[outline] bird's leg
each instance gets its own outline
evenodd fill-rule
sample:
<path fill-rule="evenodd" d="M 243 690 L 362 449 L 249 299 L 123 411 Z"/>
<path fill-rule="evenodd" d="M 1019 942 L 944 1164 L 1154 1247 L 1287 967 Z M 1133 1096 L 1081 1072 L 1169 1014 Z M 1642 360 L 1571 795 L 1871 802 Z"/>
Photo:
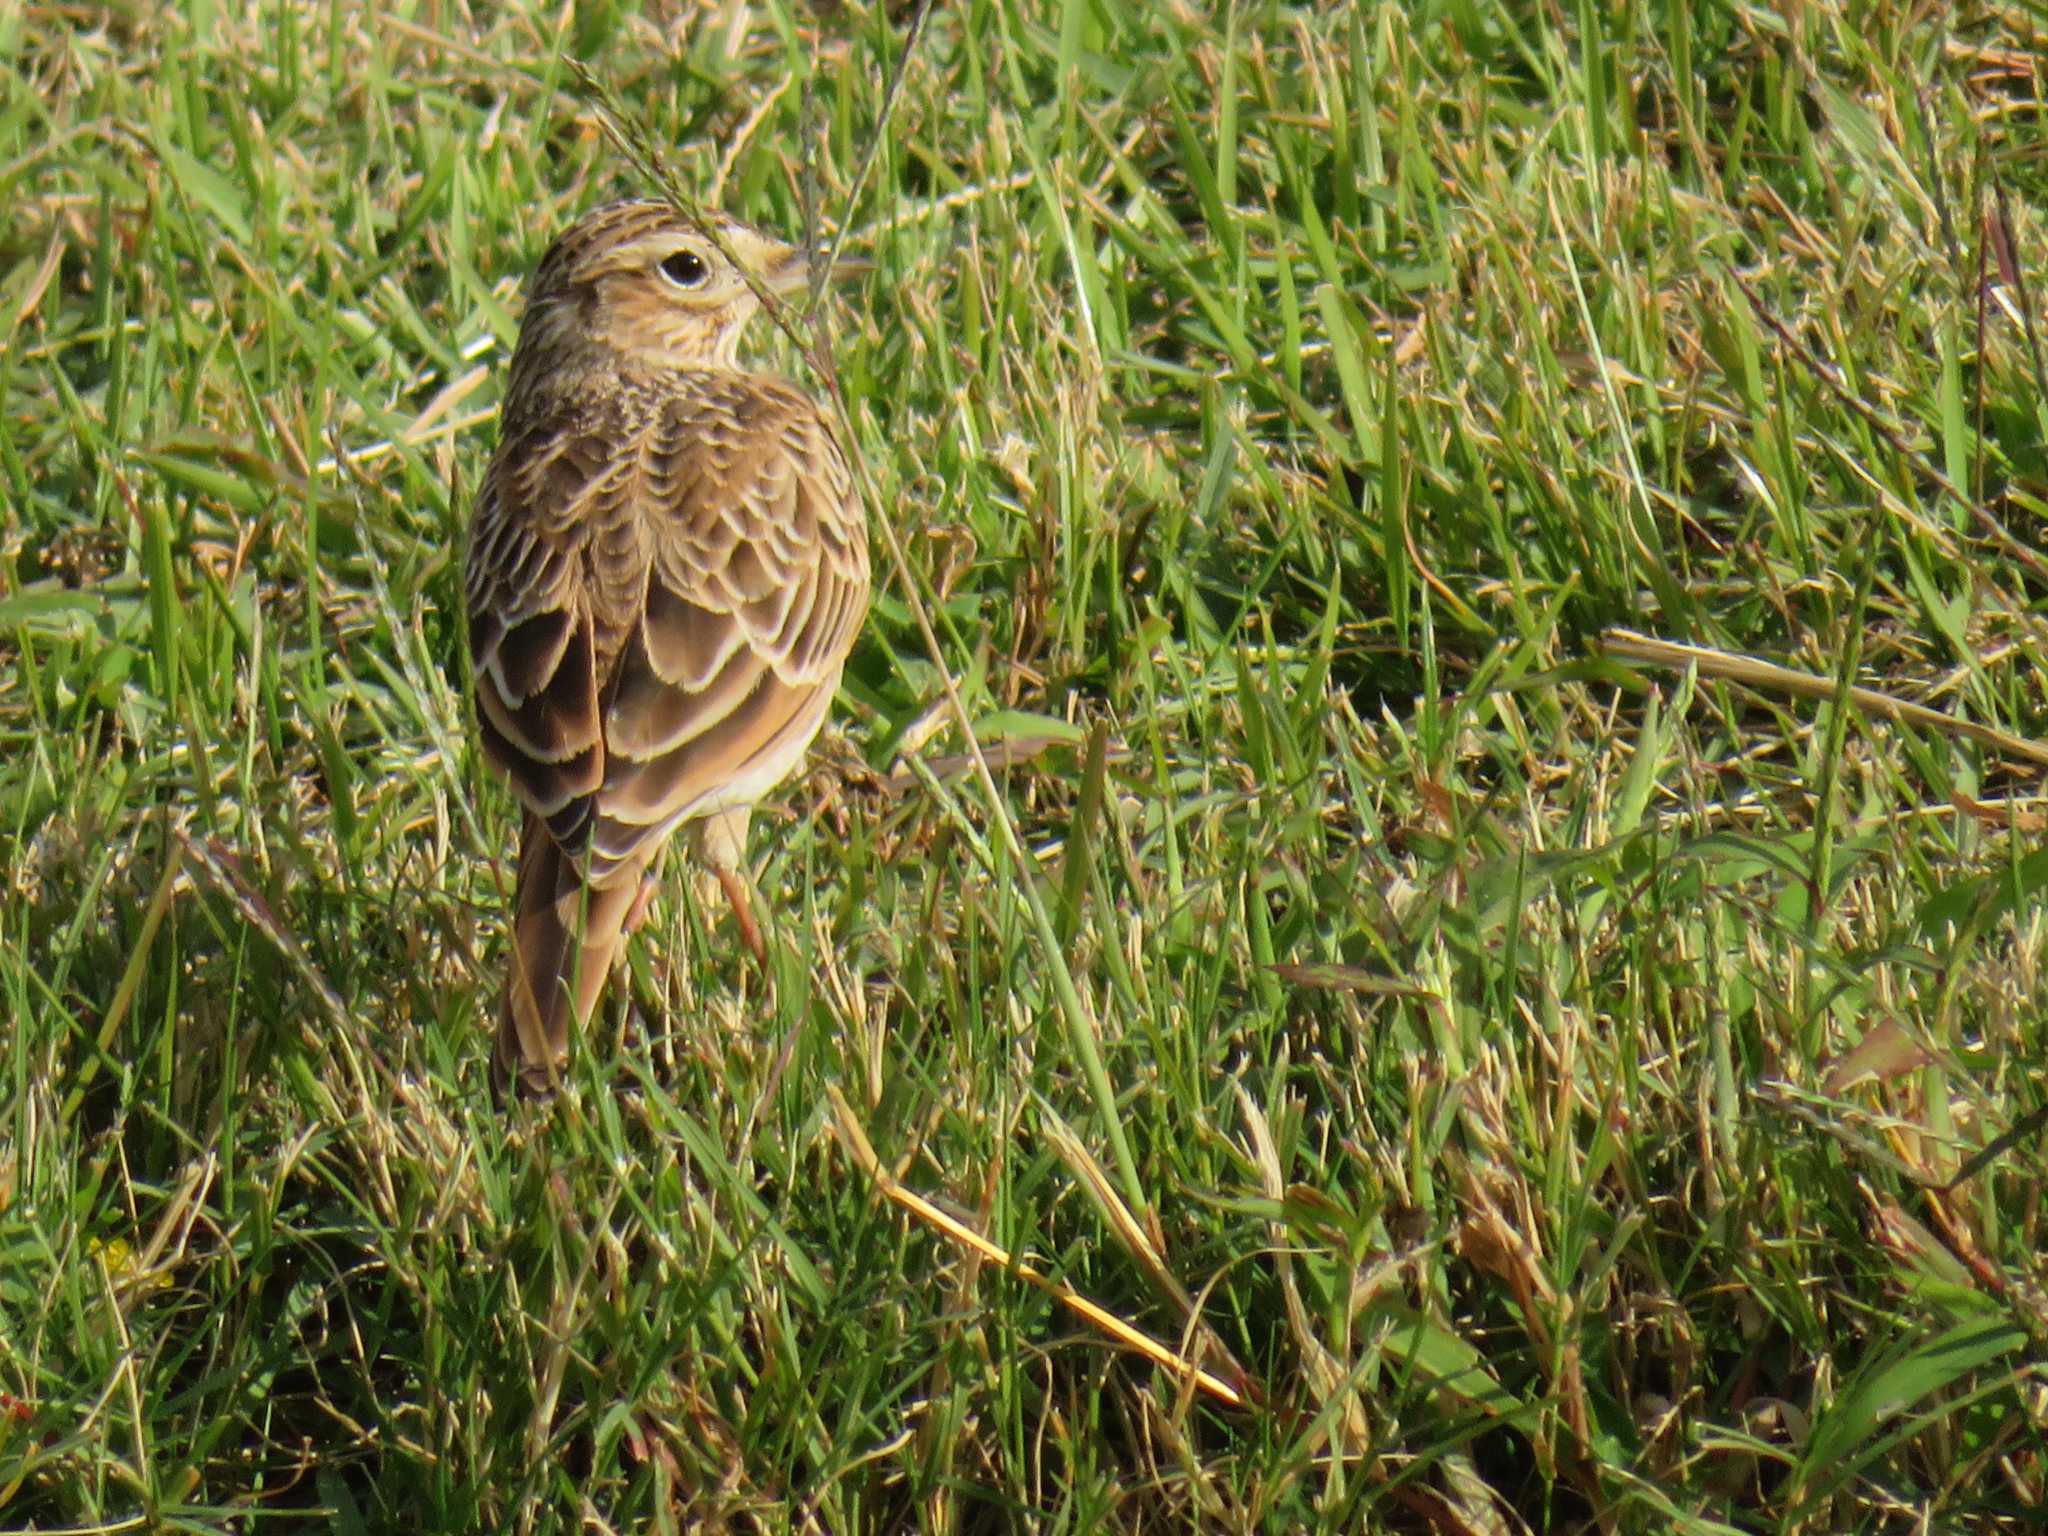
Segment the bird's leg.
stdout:
<path fill-rule="evenodd" d="M 658 888 L 657 880 L 651 877 L 644 878 L 622 925 L 623 932 L 629 935 L 636 934 L 645 923 L 650 913 Z"/>
<path fill-rule="evenodd" d="M 742 873 L 746 835 L 751 806 L 737 806 L 717 813 L 692 824 L 697 854 L 716 875 L 732 909 L 744 944 L 758 965 L 766 969 L 768 957 L 760 929 L 752 913 L 746 882 Z"/>
<path fill-rule="evenodd" d="M 715 872 L 733 911 L 743 942 L 757 964 L 765 970 L 767 966 L 767 956 L 764 942 L 757 923 L 751 911 L 750 901 L 744 879 L 736 869 L 720 867 Z"/>

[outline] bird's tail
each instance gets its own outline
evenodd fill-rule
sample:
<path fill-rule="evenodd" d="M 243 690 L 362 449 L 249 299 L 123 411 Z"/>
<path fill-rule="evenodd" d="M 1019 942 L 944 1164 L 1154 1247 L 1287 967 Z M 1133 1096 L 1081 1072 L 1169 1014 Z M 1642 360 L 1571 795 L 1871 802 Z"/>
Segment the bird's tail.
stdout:
<path fill-rule="evenodd" d="M 623 927 L 639 891 L 645 860 L 636 861 L 599 886 L 587 886 L 576 862 L 561 850 L 541 818 L 530 813 L 525 818 L 513 916 L 510 965 L 495 1049 L 493 1079 L 501 1095 L 515 1083 L 523 1096 L 544 1100 L 555 1092 L 573 1032 L 588 1021 L 600 997 L 623 940 Z"/>

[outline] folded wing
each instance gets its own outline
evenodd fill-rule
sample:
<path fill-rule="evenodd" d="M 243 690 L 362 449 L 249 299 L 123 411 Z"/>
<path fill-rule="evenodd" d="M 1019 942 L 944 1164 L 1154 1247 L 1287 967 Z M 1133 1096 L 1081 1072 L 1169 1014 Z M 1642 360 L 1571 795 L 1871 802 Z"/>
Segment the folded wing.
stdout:
<path fill-rule="evenodd" d="M 530 430 L 531 442 L 499 455 L 479 492 L 467 573 L 471 642 L 483 742 L 521 799 L 595 887 L 640 864 L 680 822 L 753 802 L 794 768 L 822 722 L 867 602 L 869 574 L 865 532 L 845 462 L 813 404 L 776 380 L 708 375 L 695 389 L 667 392 L 638 411 L 616 403 L 599 418 L 545 422 Z"/>

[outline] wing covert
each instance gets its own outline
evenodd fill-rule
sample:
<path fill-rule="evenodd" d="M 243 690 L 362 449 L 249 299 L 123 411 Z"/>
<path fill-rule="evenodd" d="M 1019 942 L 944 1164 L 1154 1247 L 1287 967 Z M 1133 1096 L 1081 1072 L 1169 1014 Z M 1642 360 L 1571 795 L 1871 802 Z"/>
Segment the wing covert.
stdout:
<path fill-rule="evenodd" d="M 624 861 L 682 821 L 753 801 L 793 770 L 824 720 L 866 604 L 869 579 L 865 530 L 848 469 L 816 407 L 785 385 L 732 379 L 675 403 L 662 425 L 662 440 L 647 449 L 653 480 L 675 487 L 675 498 L 651 508 L 651 557 L 640 623 L 628 637 L 608 686 L 604 715 L 607 760 L 591 854 L 593 864 Z M 690 468 L 665 468 L 668 456 L 689 456 Z"/>
<path fill-rule="evenodd" d="M 707 375 L 701 384 L 601 420 L 543 422 L 502 446 L 479 490 L 465 575 L 479 720 L 487 753 L 594 885 L 638 859 L 682 821 L 753 802 L 793 769 L 822 723 L 867 604 L 869 573 L 864 523 L 846 464 L 816 407 L 787 385 L 755 378 Z"/>

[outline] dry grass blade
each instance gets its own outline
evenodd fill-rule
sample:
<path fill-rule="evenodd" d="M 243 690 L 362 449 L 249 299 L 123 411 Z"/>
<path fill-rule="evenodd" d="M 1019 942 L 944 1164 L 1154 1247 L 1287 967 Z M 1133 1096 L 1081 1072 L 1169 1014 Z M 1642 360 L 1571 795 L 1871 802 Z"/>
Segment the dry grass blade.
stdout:
<path fill-rule="evenodd" d="M 317 966 L 297 936 L 288 929 L 241 870 L 236 856 L 216 837 L 201 842 L 178 831 L 176 841 L 193 868 L 203 874 L 257 932 L 266 937 L 293 966 L 334 1024 L 346 1028 L 351 1017 L 347 1006 Z"/>
<path fill-rule="evenodd" d="M 1601 636 L 1601 651 L 1610 657 L 1676 669 L 1696 668 L 1701 674 L 1768 691 L 1821 700 L 1833 699 L 1838 690 L 1834 680 L 1733 653 L 1653 638 L 1625 629 L 1611 629 Z M 2006 756 L 2048 769 L 2048 746 L 1980 723 L 1959 719 L 1864 686 L 1852 685 L 1847 692 L 1849 700 L 1867 714 L 1974 741 Z"/>
<path fill-rule="evenodd" d="M 67 1122 L 74 1117 L 86 1091 L 95 1078 L 133 1001 L 142 976 L 145 960 L 178 885 L 182 869 L 182 854 L 174 848 L 158 881 L 128 963 L 105 1014 L 96 1039 L 96 1051 L 79 1069 L 78 1078 L 65 1101 L 60 1117 Z"/>
<path fill-rule="evenodd" d="M 1816 378 L 1820 379 L 1843 405 L 1867 423 L 1901 459 L 1969 512 L 2006 557 L 2029 570 L 2038 578 L 2048 579 L 2048 562 L 2016 537 L 1977 499 L 1969 495 L 1945 473 L 1908 448 L 1897 427 L 1845 385 L 1841 373 L 1795 335 L 1743 276 L 1730 275 L 1759 319 Z"/>
<path fill-rule="evenodd" d="M 1247 1379 L 1248 1373 L 1236 1361 L 1203 1316 L 1200 1305 L 1172 1271 L 1162 1251 L 1163 1240 L 1154 1217 L 1148 1226 L 1121 1199 L 1106 1171 L 1047 1100 L 1038 1097 L 1041 1124 L 1058 1156 L 1081 1183 L 1128 1252 L 1138 1260 L 1160 1292 L 1169 1298 L 1184 1320 L 1183 1348 L 1197 1339 L 1210 1358 L 1225 1364 L 1234 1379 Z"/>
<path fill-rule="evenodd" d="M 1246 1395 L 1213 1373 L 1188 1360 L 1059 1281 L 1038 1272 L 989 1239 L 898 1182 L 884 1167 L 837 1086 L 827 1089 L 832 1104 L 834 1125 L 841 1145 L 887 1198 L 986 1260 L 999 1265 L 1056 1300 L 1123 1345 L 1138 1352 L 1190 1386 L 1233 1408 L 1246 1408 Z"/>
<path fill-rule="evenodd" d="M 1326 1413 L 1332 1404 L 1338 1409 L 1329 1426 L 1344 1457 L 1363 1456 L 1371 1444 L 1371 1426 L 1345 1365 L 1322 1341 L 1293 1274 L 1288 1234 L 1276 1222 L 1272 1233 L 1275 1261 L 1285 1303 L 1287 1320 L 1320 1408 Z M 1286 1201 L 1286 1180 L 1268 1115 L 1241 1083 L 1234 1085 L 1238 1106 L 1244 1120 L 1250 1157 L 1259 1174 L 1263 1195 L 1277 1206 Z"/>

